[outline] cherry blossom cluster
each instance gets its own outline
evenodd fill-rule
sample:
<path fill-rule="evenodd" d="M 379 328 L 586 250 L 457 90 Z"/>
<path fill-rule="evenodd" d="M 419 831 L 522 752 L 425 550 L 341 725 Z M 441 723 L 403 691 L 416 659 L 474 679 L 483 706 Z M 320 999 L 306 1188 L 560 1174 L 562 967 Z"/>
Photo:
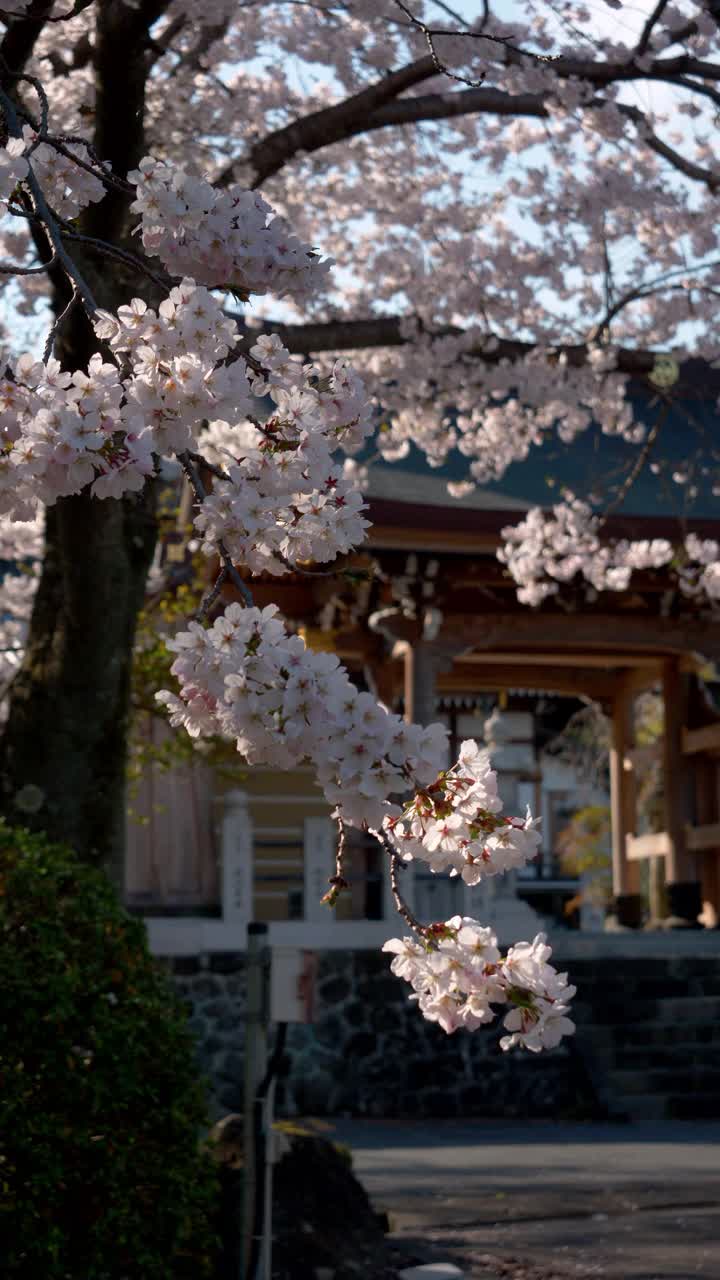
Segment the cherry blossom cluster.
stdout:
<path fill-rule="evenodd" d="M 430 787 L 418 790 L 399 818 L 389 817 L 385 824 L 389 842 L 404 860 L 420 859 L 427 862 L 434 874 L 447 871 L 452 876 L 460 876 L 467 885 L 474 885 L 484 878 L 526 865 L 536 854 L 540 843 L 539 820 L 532 818 L 528 808 L 525 818 L 501 816 L 502 801 L 498 795 L 496 774 L 491 768 L 488 752 L 479 749 L 473 739 L 461 743 L 458 761 L 451 769 L 440 774 Z"/>
<path fill-rule="evenodd" d="M 684 541 L 684 559 L 679 563 L 678 572 L 681 591 L 689 598 L 699 600 L 706 599 L 713 603 L 720 603 L 720 545 L 714 539 L 702 539 L 692 533 L 687 535 Z"/>
<path fill-rule="evenodd" d="M 71 157 L 76 156 L 88 166 L 92 158 L 83 142 L 70 142 L 65 145 L 70 155 L 64 155 L 47 142 L 34 143 L 36 135 L 28 125 L 23 131 L 23 137 L 29 152 L 33 171 L 52 209 L 63 218 L 74 219 L 88 204 L 100 201 L 105 193 L 105 186 L 99 178 L 74 162 Z"/>
<path fill-rule="evenodd" d="M 0 511 L 17 519 L 30 519 L 38 501 L 50 504 L 91 484 L 98 498 L 141 489 L 153 469 L 151 438 L 121 429 L 121 405 L 123 390 L 116 365 L 103 362 L 101 355 L 92 356 L 87 371 L 63 372 L 57 360 L 37 361 L 28 355 L 19 358 L 11 375 L 0 380 L 0 429 L 4 446 L 0 458 Z"/>
<path fill-rule="evenodd" d="M 117 353 L 132 360 L 128 372 L 94 354 L 86 371 L 65 372 L 53 358 L 44 363 L 22 355 L 11 374 L 0 381 L 0 428 L 4 445 L 0 460 L 0 509 L 21 519 L 39 501 L 49 504 L 90 484 L 96 498 L 118 497 L 140 489 L 155 469 L 153 455 L 192 447 L 205 416 L 222 414 L 233 419 L 246 413 L 252 401 L 244 363 L 221 364 L 237 334 L 233 322 L 225 320 L 217 303 L 207 291 L 186 280 L 153 312 L 139 298 L 113 315 L 98 311 L 95 322 L 96 333 Z"/>
<path fill-rule="evenodd" d="M 627 377 L 616 372 L 613 350 L 594 348 L 585 367 L 574 367 L 565 359 L 549 359 L 552 353 L 541 346 L 524 358 L 493 361 L 499 346 L 498 339 L 473 329 L 457 336 L 430 337 L 407 325 L 403 328 L 410 346 L 375 354 L 367 361 L 370 371 L 383 380 L 382 404 L 388 415 L 386 429 L 378 441 L 378 448 L 387 462 L 405 458 L 412 443 L 423 451 L 432 465 L 441 465 L 455 448 L 467 460 L 468 488 L 502 479 L 509 466 L 527 458 L 531 449 L 555 438 L 567 445 L 596 422 L 606 436 L 618 436 L 635 445 L 642 440 L 646 429 L 636 421 L 632 406 L 626 399 Z M 407 379 L 414 388 L 414 404 L 407 405 Z M 450 481 L 450 493 L 457 487 Z"/>
<path fill-rule="evenodd" d="M 678 588 L 684 597 L 716 603 L 720 598 L 720 546 L 713 540 L 704 540 L 690 533 L 678 547 L 665 538 L 602 541 L 602 520 L 588 504 L 569 494 L 549 512 L 533 507 L 519 525 L 501 530 L 504 543 L 497 553 L 518 585 L 518 598 L 522 604 L 537 605 L 579 576 L 597 591 L 622 591 L 628 588 L 633 572 L 669 567 L 674 572 Z"/>
<path fill-rule="evenodd" d="M 349 367 L 337 361 L 328 376 L 319 380 L 311 366 L 293 362 L 277 338 L 261 338 L 249 354 L 264 365 L 266 377 L 253 380 L 253 394 L 270 397 L 275 407 L 261 427 L 247 424 L 239 433 L 222 423 L 211 423 L 199 441 L 208 458 L 225 465 L 227 480 L 216 483 L 195 516 L 195 525 L 203 537 L 202 550 L 213 556 L 221 539 L 234 560 L 255 572 L 286 573 L 289 565 L 305 561 L 327 563 L 363 541 L 367 523 L 362 516 L 363 501 L 359 491 L 331 456 L 336 447 L 354 448 L 360 445 L 373 425 L 361 382 Z"/>
<path fill-rule="evenodd" d="M 99 201 L 105 193 L 105 187 L 97 176 L 75 163 L 72 157 L 76 156 L 87 165 L 91 161 L 85 143 L 72 141 L 65 144 L 66 154 L 62 154 L 49 143 L 37 141 L 37 135 L 30 126 L 25 126 L 22 137 L 10 138 L 0 150 L 0 200 L 8 200 L 18 183 L 27 178 L 31 166 L 49 204 L 55 213 L 66 219 L 74 218 L 90 203 Z"/>
<path fill-rule="evenodd" d="M 448 1035 L 461 1028 L 472 1030 L 494 1021 L 497 1011 L 493 1006 L 511 1006 L 504 1018 L 506 1033 L 499 1042 L 504 1050 L 520 1046 L 535 1052 L 557 1046 L 563 1037 L 574 1033 L 574 1025 L 568 1015 L 570 1001 L 577 990 L 567 982 L 567 974 L 557 972 L 548 962 L 553 952 L 541 933 L 531 943 L 519 942 L 502 957 L 494 932 L 471 917 L 457 916 L 429 927 L 422 938 L 391 939 L 382 948 L 394 956 L 390 969 L 413 987 L 413 998 L 426 1019 L 437 1022 Z"/>
<path fill-rule="evenodd" d="M 634 569 L 660 568 L 672 558 L 672 546 L 664 539 L 604 544 L 600 538 L 601 522 L 589 505 L 569 493 L 564 500 L 554 506 L 550 515 L 539 508 L 531 509 L 524 520 L 516 526 L 503 529 L 501 535 L 506 541 L 497 554 L 519 586 L 518 599 L 523 603 L 536 605 L 548 596 L 557 593 L 562 583 L 568 583 L 580 574 L 597 590 L 625 590 Z"/>
<path fill-rule="evenodd" d="M 172 724 L 183 725 L 192 736 L 219 734 L 236 740 L 238 750 L 249 763 L 288 769 L 310 760 L 327 800 L 336 807 L 336 815 L 351 825 L 381 828 L 385 819 L 401 812 L 389 799 L 413 787 L 431 786 L 442 768 L 447 750 L 447 731 L 440 724 L 422 728 L 407 723 L 380 705 L 370 694 L 358 692 L 335 655 L 310 651 L 300 636 L 288 636 L 274 606 L 244 608 L 233 603 L 208 629 L 195 622 L 168 644 L 177 655 L 171 670 L 179 683 L 179 696 L 164 690 L 157 697 L 170 711 Z"/>
<path fill-rule="evenodd" d="M 146 156 L 127 178 L 136 185 L 137 197 L 131 208 L 141 214 L 141 235 L 146 252 L 158 256 L 173 275 L 186 275 L 212 287 L 226 287 L 244 297 L 271 292 L 278 297 L 288 295 L 298 301 L 316 290 L 333 265 L 301 242 L 258 193 L 235 187 L 223 190 L 153 158 Z"/>
<path fill-rule="evenodd" d="M 145 423 L 155 451 L 162 454 L 194 448 L 203 420 L 216 417 L 230 423 L 244 417 L 253 407 L 253 399 L 244 361 L 225 361 L 238 336 L 235 322 L 226 318 L 218 301 L 204 288 L 187 278 L 160 304 L 156 313 L 137 298 L 128 307 L 120 307 L 116 315 L 100 312 L 94 326 L 99 337 L 107 341 L 113 352 L 130 360 L 133 372 L 125 379 L 126 406 L 123 414 L 129 423 Z"/>
<path fill-rule="evenodd" d="M 312 366 L 293 360 L 276 337 L 260 337 L 250 356 L 263 373 L 250 372 L 243 359 L 227 359 L 238 338 L 237 328 L 208 290 L 186 279 L 154 310 L 138 298 L 114 314 L 98 311 L 94 321 L 96 333 L 108 346 L 117 364 L 92 356 L 87 371 L 64 372 L 53 358 L 44 363 L 23 355 L 0 383 L 0 510 L 22 519 L 38 500 L 48 505 L 89 485 L 97 498 L 117 497 L 140 489 L 156 467 L 152 456 L 196 450 L 199 435 L 222 467 L 195 520 L 205 553 L 215 555 L 222 539 L 230 555 L 251 569 L 282 573 L 302 560 L 330 561 L 364 540 L 363 497 L 332 455 L 340 446 L 353 453 L 371 430 L 372 418 L 361 380 L 340 361 L 322 378 Z M 263 424 L 253 414 L 270 398 L 274 408 Z"/>

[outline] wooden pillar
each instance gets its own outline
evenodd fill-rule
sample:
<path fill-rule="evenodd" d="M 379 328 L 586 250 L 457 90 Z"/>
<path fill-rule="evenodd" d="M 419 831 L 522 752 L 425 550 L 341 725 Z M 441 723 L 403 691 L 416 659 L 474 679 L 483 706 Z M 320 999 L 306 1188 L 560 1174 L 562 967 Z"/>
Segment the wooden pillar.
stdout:
<path fill-rule="evenodd" d="M 718 760 L 702 753 L 694 763 L 695 787 L 695 821 L 697 826 L 716 824 L 720 816 L 718 810 L 720 797 L 719 793 Z M 702 907 L 702 922 L 705 927 L 717 928 L 720 916 L 720 847 L 706 850 L 699 855 Z"/>
<path fill-rule="evenodd" d="M 701 894 L 695 858 L 687 849 L 686 826 L 693 818 L 693 803 L 690 774 L 683 751 L 682 734 L 687 711 L 687 679 L 680 670 L 678 658 L 666 659 L 663 668 L 664 727 L 663 752 L 663 785 L 665 812 L 665 828 L 669 841 L 666 863 L 666 876 L 669 916 L 684 925 L 695 925 L 702 908 Z"/>
<path fill-rule="evenodd" d="M 439 665 L 439 658 L 432 643 L 419 638 L 413 643 L 408 643 L 405 653 L 404 698 L 406 722 L 429 725 L 435 719 L 436 682 Z"/>
<path fill-rule="evenodd" d="M 629 862 L 627 855 L 628 837 L 634 835 L 636 822 L 635 776 L 630 753 L 634 743 L 634 704 L 632 691 L 623 680 L 614 698 L 612 707 L 610 765 L 612 857 L 614 910 L 619 924 L 638 928 L 642 922 L 642 900 L 639 890 L 639 867 L 637 862 Z"/>
<path fill-rule="evenodd" d="M 432 723 L 435 718 L 437 675 L 441 665 L 440 657 L 435 646 L 421 637 L 405 643 L 403 651 L 404 663 L 404 718 L 407 723 L 425 725 Z M 414 861 L 401 865 L 399 885 L 402 896 L 409 907 L 416 910 L 418 891 L 422 889 L 418 884 L 419 876 L 428 876 L 428 869 L 421 863 Z M 385 880 L 384 918 L 391 919 L 395 909 L 394 901 L 388 878 Z"/>

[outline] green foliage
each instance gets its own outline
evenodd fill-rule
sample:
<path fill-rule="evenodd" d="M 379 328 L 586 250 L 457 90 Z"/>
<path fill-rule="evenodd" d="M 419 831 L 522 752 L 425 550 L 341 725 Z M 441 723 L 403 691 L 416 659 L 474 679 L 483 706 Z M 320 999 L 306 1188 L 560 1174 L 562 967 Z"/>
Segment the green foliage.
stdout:
<path fill-rule="evenodd" d="M 575 876 L 594 871 L 603 872 L 608 871 L 610 864 L 610 811 L 607 805 L 588 805 L 577 811 L 568 824 L 558 836 L 557 845 L 563 869 L 568 874 Z"/>
<path fill-rule="evenodd" d="M 246 775 L 234 743 L 216 736 L 193 740 L 185 731 L 170 729 L 166 712 L 156 701 L 155 695 L 160 688 L 178 692 L 178 685 L 170 670 L 176 655 L 166 647 L 166 638 L 185 628 L 199 609 L 204 595 L 211 584 L 211 567 L 205 555 L 189 552 L 188 545 L 193 533 L 192 522 L 183 522 L 177 486 L 167 485 L 160 492 L 158 502 L 158 529 L 165 559 L 164 569 L 168 579 L 159 590 L 148 594 L 137 619 L 131 681 L 131 713 L 127 773 L 131 802 L 143 778 L 152 767 L 165 771 L 202 762 L 215 770 L 219 776 L 233 782 L 241 781 Z M 140 820 L 131 803 L 129 812 L 135 820 Z"/>
<path fill-rule="evenodd" d="M 209 1223 L 215 1207 L 216 1185 L 214 1167 L 198 1139 L 206 1114 L 183 1012 L 147 948 L 142 927 L 122 910 L 105 875 L 81 863 L 73 853 L 38 836 L 0 825 L 0 1252 L 3 1280 L 199 1280 L 210 1275 L 215 1244 Z"/>

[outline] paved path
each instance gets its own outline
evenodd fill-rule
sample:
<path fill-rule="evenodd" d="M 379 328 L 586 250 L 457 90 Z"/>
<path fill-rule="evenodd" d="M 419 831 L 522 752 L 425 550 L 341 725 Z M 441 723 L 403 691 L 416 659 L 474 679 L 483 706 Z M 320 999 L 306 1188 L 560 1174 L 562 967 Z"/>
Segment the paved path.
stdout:
<path fill-rule="evenodd" d="M 483 1279 L 503 1275 L 553 1280 L 568 1277 L 604 1277 L 611 1280 L 720 1280 L 720 1124 L 631 1126 L 494 1124 L 480 1121 L 395 1122 L 340 1120 L 332 1136 L 353 1148 L 355 1168 L 379 1208 L 389 1211 L 393 1228 L 400 1236 L 433 1242 L 444 1256 L 464 1263 L 467 1274 Z"/>

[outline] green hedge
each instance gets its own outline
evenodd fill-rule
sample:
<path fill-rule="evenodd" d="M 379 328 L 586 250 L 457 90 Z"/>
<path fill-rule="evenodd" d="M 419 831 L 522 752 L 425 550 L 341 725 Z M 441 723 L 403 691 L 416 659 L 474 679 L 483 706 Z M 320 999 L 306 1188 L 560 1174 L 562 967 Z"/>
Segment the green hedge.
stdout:
<path fill-rule="evenodd" d="M 147 949 L 142 926 L 123 911 L 105 875 L 81 863 L 74 854 L 35 835 L 0 825 L 0 1270 L 4 1280 L 199 1280 L 212 1273 L 214 1246 L 211 1226 L 216 1197 L 215 1169 L 198 1142 L 205 1111 L 184 1015 Z"/>

